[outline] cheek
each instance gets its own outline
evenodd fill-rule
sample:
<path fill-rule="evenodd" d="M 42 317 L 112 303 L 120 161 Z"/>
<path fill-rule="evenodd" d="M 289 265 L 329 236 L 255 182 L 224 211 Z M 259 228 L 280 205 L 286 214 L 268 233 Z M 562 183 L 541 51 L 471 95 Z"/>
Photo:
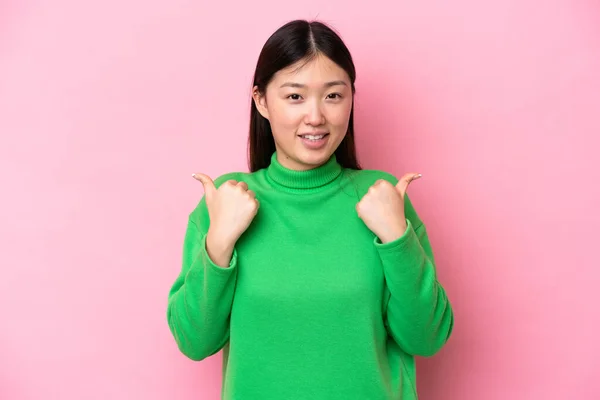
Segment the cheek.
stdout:
<path fill-rule="evenodd" d="M 297 127 L 299 123 L 301 123 L 303 119 L 303 115 L 301 111 L 300 107 L 292 107 L 278 102 L 272 105 L 274 106 L 270 109 L 271 123 L 276 126 L 285 128 L 286 127 L 291 127 L 289 128 Z"/>
<path fill-rule="evenodd" d="M 348 124 L 351 111 L 352 103 L 342 106 L 342 105 L 332 108 L 330 113 L 327 119 L 331 125 L 341 128 L 345 128 Z"/>

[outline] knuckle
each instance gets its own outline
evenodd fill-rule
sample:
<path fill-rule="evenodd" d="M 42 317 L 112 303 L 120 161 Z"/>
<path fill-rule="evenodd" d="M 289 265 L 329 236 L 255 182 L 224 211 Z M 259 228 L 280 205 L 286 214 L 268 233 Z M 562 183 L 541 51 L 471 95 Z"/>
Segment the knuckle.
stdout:
<path fill-rule="evenodd" d="M 221 188 L 225 190 L 229 190 L 233 188 L 235 188 L 237 182 L 236 181 L 228 180 L 222 184 L 220 188 Z"/>

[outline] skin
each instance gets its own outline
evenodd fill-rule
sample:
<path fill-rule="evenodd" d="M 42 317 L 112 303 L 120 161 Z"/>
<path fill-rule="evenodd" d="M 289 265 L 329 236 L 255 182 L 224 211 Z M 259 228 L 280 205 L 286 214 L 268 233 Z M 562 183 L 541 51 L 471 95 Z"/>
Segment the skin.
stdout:
<path fill-rule="evenodd" d="M 277 152 L 278 160 L 284 167 L 295 170 L 307 170 L 320 166 L 328 160 L 342 141 L 347 131 L 352 108 L 353 98 L 349 76 L 344 70 L 324 55 L 319 55 L 307 63 L 302 61 L 277 72 L 262 94 L 254 87 L 253 98 L 259 112 L 270 122 Z M 309 149 L 304 146 L 299 134 L 329 132 L 326 146 L 320 149 Z"/>
<path fill-rule="evenodd" d="M 385 180 L 379 180 L 374 183 L 359 202 L 356 207 L 358 215 L 372 232 L 379 237 L 382 243 L 386 243 L 400 238 L 405 232 L 407 228 L 407 224 L 404 211 L 404 199 L 408 187 L 411 182 L 421 177 L 421 174 L 413 173 L 408 173 L 403 176 L 395 186 Z"/>
<path fill-rule="evenodd" d="M 263 93 L 254 88 L 253 98 L 259 112 L 270 122 L 275 142 L 279 162 L 286 168 L 303 171 L 318 167 L 328 161 L 346 135 L 353 102 L 350 80 L 345 71 L 325 56 L 319 55 L 307 63 L 298 63 L 280 71 L 276 74 Z M 205 193 L 206 204 L 211 222 L 206 240 L 207 252 L 215 264 L 226 269 L 229 265 L 235 244 L 239 238 L 248 227 L 257 213 L 260 205 L 253 192 L 245 182 L 229 181 L 216 188 L 212 179 L 203 173 L 196 173 L 192 176 L 202 183 Z M 422 176 L 416 173 L 408 173 L 403 176 L 395 186 L 384 180 L 379 180 L 373 184 L 356 206 L 357 214 L 371 231 L 384 243 L 398 239 L 405 233 L 407 226 L 404 210 L 404 199 L 409 184 Z M 300 134 L 317 134 L 322 132 L 330 133 L 326 145 L 319 149 L 308 149 L 302 142 Z"/>

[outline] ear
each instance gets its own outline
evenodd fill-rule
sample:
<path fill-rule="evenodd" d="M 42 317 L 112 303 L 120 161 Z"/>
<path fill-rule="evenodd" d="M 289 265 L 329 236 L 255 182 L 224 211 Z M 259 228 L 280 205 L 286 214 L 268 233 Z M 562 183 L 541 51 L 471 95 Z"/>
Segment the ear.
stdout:
<path fill-rule="evenodd" d="M 256 85 L 253 89 L 252 96 L 256 107 L 259 112 L 265 119 L 269 120 L 269 114 L 266 102 L 266 96 L 265 94 L 261 94 Z"/>

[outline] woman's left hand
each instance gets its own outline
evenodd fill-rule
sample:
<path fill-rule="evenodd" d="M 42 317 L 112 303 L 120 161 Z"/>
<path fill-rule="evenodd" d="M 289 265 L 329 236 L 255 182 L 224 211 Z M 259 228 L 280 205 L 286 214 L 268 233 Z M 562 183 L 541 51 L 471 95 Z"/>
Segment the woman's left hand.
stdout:
<path fill-rule="evenodd" d="M 384 180 L 379 180 L 369 188 L 369 190 L 357 204 L 356 208 L 358 215 L 372 232 L 380 239 L 383 244 L 400 238 L 405 232 L 407 228 L 407 224 L 404 209 L 404 198 L 409 184 L 413 181 L 421 177 L 421 174 L 413 173 L 408 173 L 403 176 L 395 186 Z"/>

